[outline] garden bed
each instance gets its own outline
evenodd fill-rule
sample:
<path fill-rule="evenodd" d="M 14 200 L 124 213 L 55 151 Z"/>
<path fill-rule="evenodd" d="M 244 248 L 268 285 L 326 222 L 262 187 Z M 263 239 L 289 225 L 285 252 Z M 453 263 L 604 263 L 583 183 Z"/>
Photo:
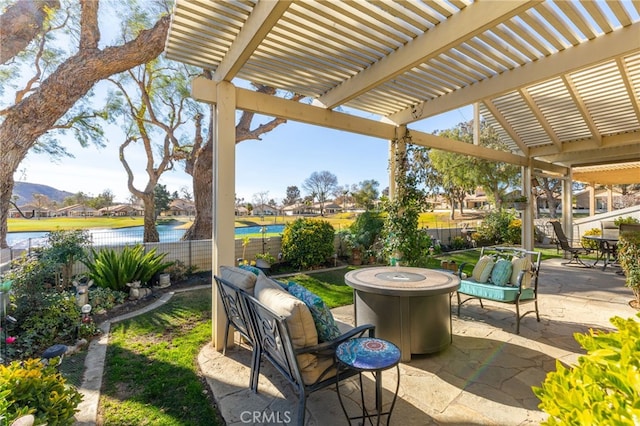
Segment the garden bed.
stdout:
<path fill-rule="evenodd" d="M 94 314 L 93 319 L 95 323 L 99 324 L 103 322 L 141 309 L 155 302 L 166 293 L 182 290 L 202 285 L 207 285 L 211 284 L 211 272 L 207 271 L 190 275 L 186 279 L 173 283 L 169 286 L 164 288 L 154 287 L 151 295 L 141 299 L 135 300 L 131 300 L 127 299 L 124 303 L 118 305 L 104 313 L 100 314 Z"/>

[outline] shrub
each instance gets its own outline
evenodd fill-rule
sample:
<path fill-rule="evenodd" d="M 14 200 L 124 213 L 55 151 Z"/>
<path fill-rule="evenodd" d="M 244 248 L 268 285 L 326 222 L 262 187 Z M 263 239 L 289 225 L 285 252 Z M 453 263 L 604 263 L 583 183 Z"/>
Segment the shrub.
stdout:
<path fill-rule="evenodd" d="M 63 376 L 52 366 L 46 366 L 37 359 L 31 359 L 20 362 L 15 361 L 7 366 L 0 364 L 0 408 L 5 418 L 0 417 L 0 424 L 9 424 L 21 415 L 33 414 L 35 418 L 35 424 L 64 425 L 73 425 L 78 404 L 82 401 L 82 396 L 75 387 L 67 385 Z"/>
<path fill-rule="evenodd" d="M 102 313 L 111 309 L 115 306 L 123 303 L 128 295 L 126 292 L 100 287 L 90 288 L 89 295 L 89 303 L 92 307 L 92 312 L 97 313 Z"/>
<path fill-rule="evenodd" d="M 19 359 L 27 358 L 41 353 L 48 347 L 56 343 L 75 344 L 77 329 L 81 316 L 80 308 L 76 304 L 75 294 L 71 292 L 60 293 L 52 291 L 46 291 L 40 295 L 38 306 L 29 307 L 23 302 L 23 298 L 16 298 L 15 309 L 10 313 L 18 321 L 6 325 L 10 335 L 16 337 L 16 341 L 8 348 L 8 358 Z"/>
<path fill-rule="evenodd" d="M 182 281 L 195 272 L 197 268 L 194 266 L 188 266 L 183 262 L 179 260 L 175 260 L 172 265 L 168 266 L 165 270 L 165 272 L 170 274 L 170 278 L 172 282 L 178 282 Z"/>
<path fill-rule="evenodd" d="M 322 220 L 301 218 L 294 221 L 286 225 L 282 237 L 282 250 L 283 258 L 296 268 L 308 268 L 318 266 L 323 264 L 334 254 L 334 241 L 335 231 L 333 227 L 329 222 Z"/>
<path fill-rule="evenodd" d="M 54 287 L 56 282 L 55 273 L 55 265 L 40 259 L 40 253 L 36 251 L 32 255 L 19 257 L 11 263 L 11 269 L 3 276 L 3 280 L 9 280 L 13 282 L 12 292 L 16 298 L 21 300 L 21 303 L 25 304 L 24 309 L 29 310 L 37 309 L 40 304 L 40 300 L 42 296 L 49 288 Z"/>
<path fill-rule="evenodd" d="M 626 319 L 615 317 L 610 320 L 618 330 L 614 332 L 603 332 L 591 330 L 589 334 L 576 333 L 574 337 L 588 353 L 578 359 L 578 365 L 568 368 L 556 361 L 556 372 L 549 372 L 541 387 L 533 387 L 533 391 L 541 401 L 539 407 L 551 416 L 546 420 L 546 425 L 610 425 L 637 424 L 640 417 L 640 395 L 638 391 L 640 377 L 640 323 L 632 318 Z"/>
<path fill-rule="evenodd" d="M 512 210 L 504 210 L 502 211 L 494 211 L 487 214 L 474 236 L 478 244 L 484 246 L 497 244 L 506 242 L 513 237 L 513 231 L 509 230 L 511 223 L 516 219 L 516 213 Z"/>
<path fill-rule="evenodd" d="M 87 230 L 57 230 L 49 233 L 46 247 L 43 253 L 43 260 L 58 265 L 62 270 L 62 278 L 60 283 L 63 289 L 70 287 L 71 283 L 73 264 L 77 261 L 85 258 L 87 249 L 91 246 L 91 236 Z"/>
<path fill-rule="evenodd" d="M 467 248 L 467 242 L 464 238 L 460 236 L 455 236 L 451 241 L 451 249 L 454 250 L 461 250 Z"/>
<path fill-rule="evenodd" d="M 134 246 L 127 246 L 119 253 L 112 249 L 103 249 L 98 252 L 91 248 L 91 257 L 83 262 L 89 270 L 88 275 L 90 279 L 94 280 L 95 285 L 102 287 L 120 291 L 126 290 L 126 284 L 136 281 L 140 281 L 143 285 L 149 283 L 155 274 L 162 271 L 174 262 L 162 262 L 167 253 L 157 254 L 155 248 L 144 254 L 144 246 L 139 244 Z"/>
<path fill-rule="evenodd" d="M 520 244 L 521 242 L 522 227 L 522 223 L 521 219 L 515 218 L 510 221 L 508 226 L 504 237 L 504 241 L 509 244 Z"/>
<path fill-rule="evenodd" d="M 596 251 L 599 247 L 598 241 L 589 239 L 588 238 L 584 238 L 584 236 L 594 236 L 592 235 L 600 236 L 602 231 L 598 228 L 591 228 L 584 232 L 584 233 L 581 239 L 581 245 L 585 248 Z"/>
<path fill-rule="evenodd" d="M 636 224 L 640 223 L 640 222 L 637 218 L 630 216 L 626 216 L 628 217 L 619 217 L 614 220 L 614 224 L 617 226 L 620 226 L 620 224 Z"/>
<path fill-rule="evenodd" d="M 620 234 L 620 238 L 617 246 L 618 252 L 618 259 L 621 266 L 625 273 L 626 279 L 625 284 L 632 289 L 637 304 L 640 305 L 640 232 L 636 231 L 625 231 Z"/>
<path fill-rule="evenodd" d="M 371 250 L 382 231 L 384 226 L 384 220 L 380 214 L 372 211 L 366 211 L 357 216 L 356 220 L 350 225 L 350 231 L 353 236 L 353 241 L 356 246 L 361 246 L 363 250 Z"/>

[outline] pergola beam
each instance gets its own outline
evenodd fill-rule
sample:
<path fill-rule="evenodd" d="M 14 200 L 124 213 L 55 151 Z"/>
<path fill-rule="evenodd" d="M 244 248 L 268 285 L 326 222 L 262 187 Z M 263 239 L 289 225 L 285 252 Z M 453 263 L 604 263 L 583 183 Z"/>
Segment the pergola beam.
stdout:
<path fill-rule="evenodd" d="M 213 76 L 213 81 L 231 81 L 248 60 L 263 40 L 269 33 L 274 25 L 276 25 L 280 18 L 289 7 L 291 0 L 272 1 L 258 2 L 254 7 L 251 14 L 234 40 L 227 53 L 218 66 Z"/>
<path fill-rule="evenodd" d="M 488 79 L 484 80 L 429 101 L 425 102 L 386 117 L 389 122 L 400 124 L 410 123 L 477 102 L 495 97 L 554 78 L 561 74 L 565 74 L 631 53 L 638 50 L 638 38 L 640 34 L 640 23 L 636 23 L 584 43 L 561 51 Z M 415 111 L 421 111 L 417 115 Z"/>
<path fill-rule="evenodd" d="M 401 74 L 482 33 L 500 22 L 536 5 L 541 1 L 519 0 L 500 2 L 478 2 L 469 5 L 440 24 L 426 32 L 335 88 L 320 97 L 319 101 L 329 109 L 344 104 L 375 87 Z"/>
<path fill-rule="evenodd" d="M 597 151 L 598 155 L 595 158 L 593 151 L 580 151 L 564 152 L 553 155 L 537 157 L 547 161 L 557 163 L 566 164 L 570 166 L 579 166 L 587 164 L 593 164 L 595 160 L 608 162 L 633 161 L 640 161 L 640 142 L 634 144 L 608 148 L 602 148 Z"/>
<path fill-rule="evenodd" d="M 317 106 L 310 105 L 241 88 L 236 88 L 236 105 L 238 109 L 264 115 L 282 118 L 338 130 L 350 132 L 387 140 L 391 140 L 396 137 L 398 126 L 334 111 Z M 521 166 L 526 166 L 530 163 L 526 157 L 471 144 L 415 130 L 409 129 L 414 144 L 500 162 L 504 162 Z M 216 89 L 216 82 L 202 77 L 197 77 L 192 82 L 192 95 L 196 100 L 208 103 L 215 103 L 217 98 Z M 548 169 L 555 166 L 540 161 L 538 166 Z M 560 171 L 564 169 L 560 166 L 556 166 Z"/>
<path fill-rule="evenodd" d="M 640 155 L 640 151 L 634 151 L 634 146 L 640 145 L 640 131 L 636 131 L 608 136 L 604 136 L 600 139 L 581 140 L 579 144 L 573 144 L 567 143 L 561 152 L 558 152 L 557 148 L 552 145 L 530 148 L 530 156 L 537 158 L 543 158 L 548 159 L 556 157 L 569 156 L 579 153 L 591 153 L 595 150 L 597 154 L 593 160 L 603 161 L 603 157 L 607 153 L 601 149 L 617 148 L 621 148 L 626 151 L 626 156 Z"/>

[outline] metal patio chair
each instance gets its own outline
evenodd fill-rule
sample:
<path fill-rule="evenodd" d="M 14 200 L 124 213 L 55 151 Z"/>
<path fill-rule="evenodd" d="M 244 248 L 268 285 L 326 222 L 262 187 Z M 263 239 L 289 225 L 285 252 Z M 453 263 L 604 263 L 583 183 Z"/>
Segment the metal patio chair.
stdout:
<path fill-rule="evenodd" d="M 571 257 L 570 261 L 562 264 L 565 265 L 578 265 L 589 268 L 592 266 L 583 262 L 579 256 L 589 254 L 591 250 L 582 246 L 578 247 L 576 246 L 572 246 L 562 228 L 560 222 L 556 221 L 551 221 L 559 248 L 563 250 L 565 253 L 569 253 Z"/>

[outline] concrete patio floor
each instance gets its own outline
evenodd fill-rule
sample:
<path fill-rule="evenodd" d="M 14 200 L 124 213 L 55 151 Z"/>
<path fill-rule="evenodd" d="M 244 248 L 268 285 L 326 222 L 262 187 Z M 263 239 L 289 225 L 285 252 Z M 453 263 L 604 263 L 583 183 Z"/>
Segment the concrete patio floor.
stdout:
<path fill-rule="evenodd" d="M 537 408 L 539 401 L 532 392 L 531 386 L 540 386 L 548 371 L 555 371 L 556 360 L 573 365 L 584 352 L 573 337 L 574 333 L 585 333 L 591 328 L 614 329 L 608 319 L 614 316 L 633 317 L 637 312 L 628 305 L 633 296 L 631 290 L 624 286 L 624 277 L 615 273 L 616 269 L 582 268 L 561 265 L 563 259 L 543 261 L 539 282 L 540 322 L 536 322 L 534 315 L 529 315 L 521 322 L 521 335 L 515 335 L 515 314 L 510 306 L 486 302 L 483 310 L 476 301 L 464 304 L 460 318 L 455 314 L 457 306 L 453 298 L 453 344 L 441 353 L 429 355 L 413 355 L 411 362 L 400 364 L 401 379 L 398 400 L 390 420 L 392 425 L 535 425 L 544 420 L 547 415 Z M 281 424 L 295 422 L 298 398 L 294 388 L 287 384 L 268 362 L 262 363 L 259 391 L 256 395 L 248 389 L 251 351 L 243 345 L 237 345 L 224 356 L 208 344 L 200 352 L 198 361 L 227 425 L 254 424 Z M 311 394 L 307 402 L 306 425 L 347 424 L 334 387 Z M 357 414 L 359 395 L 355 379 L 348 379 L 341 388 L 349 413 Z M 395 368 L 383 373 L 383 403 L 390 404 L 395 386 Z M 333 310 L 335 318 L 350 325 L 353 321 L 353 305 Z M 365 375 L 365 389 L 371 391 L 373 379 Z"/>

